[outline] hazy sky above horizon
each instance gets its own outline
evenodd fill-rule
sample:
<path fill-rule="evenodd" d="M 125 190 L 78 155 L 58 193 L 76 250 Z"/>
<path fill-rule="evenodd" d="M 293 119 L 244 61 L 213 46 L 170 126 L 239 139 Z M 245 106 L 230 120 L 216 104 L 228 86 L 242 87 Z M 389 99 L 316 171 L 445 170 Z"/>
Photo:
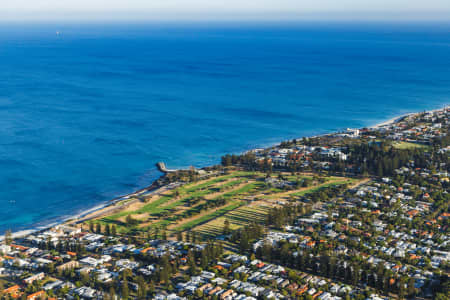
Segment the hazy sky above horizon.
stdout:
<path fill-rule="evenodd" d="M 224 1 L 204 0 L 30 0 L 17 0 L 9 1 L 3 0 L 0 6 L 0 17 L 4 20 L 51 20 L 84 19 L 88 20 L 105 19 L 182 20 L 191 20 L 214 19 L 222 20 L 233 19 L 352 19 L 362 20 L 369 19 L 407 19 L 450 20 L 450 0 L 338 0 L 261 0 L 253 1 L 231 0 Z"/>

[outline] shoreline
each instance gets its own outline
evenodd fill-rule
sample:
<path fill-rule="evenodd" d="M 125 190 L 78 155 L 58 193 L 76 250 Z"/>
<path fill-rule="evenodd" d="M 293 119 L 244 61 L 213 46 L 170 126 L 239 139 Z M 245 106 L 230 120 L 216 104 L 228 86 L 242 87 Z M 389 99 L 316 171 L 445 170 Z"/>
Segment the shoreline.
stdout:
<path fill-rule="evenodd" d="M 397 123 L 404 119 L 404 118 L 417 115 L 423 113 L 423 112 L 428 113 L 433 113 L 447 108 L 449 106 L 444 104 L 442 108 L 439 108 L 435 109 L 420 111 L 422 112 L 415 112 L 405 113 L 401 115 L 396 116 L 388 120 L 376 124 L 372 126 L 367 126 L 367 128 L 377 129 L 386 126 Z"/>
<path fill-rule="evenodd" d="M 159 178 L 155 178 L 148 186 L 124 195 L 113 198 L 97 205 L 96 206 L 87 208 L 73 215 L 69 215 L 51 223 L 33 227 L 13 232 L 11 234 L 13 238 L 19 238 L 34 233 L 47 230 L 56 226 L 65 224 L 70 225 L 76 225 L 99 217 L 104 214 L 108 213 L 108 210 L 118 210 L 132 203 L 123 202 L 131 198 L 145 194 L 153 194 L 162 193 L 175 187 L 170 185 L 172 184 L 160 186 L 155 185 Z M 366 126 L 361 128 L 367 128 L 376 129 L 397 123 L 409 116 L 414 116 L 423 112 L 413 112 L 399 115 L 371 126 Z M 422 111 L 428 113 L 433 113 L 448 108 L 448 105 L 443 105 L 443 108 Z M 307 138 L 313 138 L 332 134 L 335 132 L 331 132 L 327 133 L 308 136 L 304 136 Z M 0 235 L 0 241 L 4 240 L 5 234 Z M 274 144 L 270 146 L 265 146 L 261 148 L 269 148 L 278 144 Z M 244 153 L 254 150 L 255 148 L 241 152 Z M 140 201 L 138 198 L 133 201 Z M 209 167 L 207 165 L 201 168 Z M 299 137 L 300 139 L 304 137 Z"/>
<path fill-rule="evenodd" d="M 392 118 L 383 122 L 375 124 L 375 125 L 367 127 L 367 128 L 378 129 L 382 127 L 383 127 L 400 122 L 402 120 L 407 117 L 412 116 L 417 114 L 419 113 L 408 113 L 398 116 Z"/>

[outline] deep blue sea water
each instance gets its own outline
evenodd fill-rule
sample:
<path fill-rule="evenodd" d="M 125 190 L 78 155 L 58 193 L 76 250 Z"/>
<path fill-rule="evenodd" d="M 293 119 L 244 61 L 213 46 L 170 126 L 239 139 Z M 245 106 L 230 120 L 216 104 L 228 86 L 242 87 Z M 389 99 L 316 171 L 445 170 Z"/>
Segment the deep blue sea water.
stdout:
<path fill-rule="evenodd" d="M 0 24 L 0 231 L 10 228 L 16 230 L 54 221 L 150 184 L 159 175 L 154 166 L 155 162 L 163 160 L 171 167 L 204 166 L 218 162 L 223 154 L 271 144 L 284 139 L 327 132 L 349 127 L 364 127 L 404 113 L 442 107 L 450 102 L 450 24 L 314 24 L 244 25 L 172 25 L 168 24 L 124 25 L 38 25 Z"/>

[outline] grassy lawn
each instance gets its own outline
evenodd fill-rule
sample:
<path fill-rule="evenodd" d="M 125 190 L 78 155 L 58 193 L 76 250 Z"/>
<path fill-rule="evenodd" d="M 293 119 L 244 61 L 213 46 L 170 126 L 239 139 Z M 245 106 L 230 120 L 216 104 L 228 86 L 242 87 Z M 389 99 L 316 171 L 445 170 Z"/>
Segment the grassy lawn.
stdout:
<path fill-rule="evenodd" d="M 218 197 L 225 199 L 230 199 L 234 197 L 240 196 L 252 193 L 254 193 L 264 188 L 265 186 L 263 182 L 253 182 L 248 184 L 247 184 L 240 188 L 229 192 L 226 192 L 221 195 L 216 197 L 215 199 L 220 198 Z"/>
<path fill-rule="evenodd" d="M 294 182 L 298 180 L 300 181 L 304 179 L 311 179 L 314 177 L 302 175 L 283 175 L 284 178 L 290 181 Z"/>
<path fill-rule="evenodd" d="M 394 148 L 403 150 L 410 149 L 416 149 L 414 148 L 422 149 L 426 149 L 430 147 L 425 145 L 415 143 L 407 142 L 397 142 L 393 144 L 393 146 Z"/>
<path fill-rule="evenodd" d="M 194 192 L 218 183 L 228 180 L 229 178 L 233 178 L 235 176 L 229 175 L 225 175 L 227 176 L 222 176 L 212 179 L 200 184 L 196 183 L 193 183 L 182 186 L 177 189 L 182 193 L 192 193 Z"/>
<path fill-rule="evenodd" d="M 147 231 L 155 227 L 168 227 L 169 232 L 183 231 L 192 229 L 209 238 L 222 234 L 223 222 L 228 219 L 233 230 L 254 222 L 264 223 L 271 200 L 277 200 L 290 195 L 301 196 L 318 190 L 327 187 L 345 183 L 352 184 L 358 180 L 341 177 L 324 177 L 324 183 L 289 191 L 269 186 L 264 182 L 265 174 L 258 172 L 251 172 L 235 171 L 228 174 L 213 178 L 186 184 L 159 196 L 155 196 L 148 202 L 135 202 L 129 208 L 93 222 L 103 225 L 115 224 L 118 232 L 127 233 Z M 293 182 L 307 178 L 312 180 L 312 176 L 296 175 L 284 175 L 285 178 Z M 133 226 L 125 224 L 125 218 L 129 214 L 138 222 Z M 225 200 L 224 205 L 214 208 L 213 201 Z M 254 202 L 259 199 L 264 202 Z"/>
<path fill-rule="evenodd" d="M 216 191 L 211 186 L 215 185 L 218 183 L 223 182 L 236 176 L 245 176 L 249 173 L 241 172 L 235 172 L 235 173 L 215 178 L 202 183 L 201 184 L 193 183 L 182 186 L 176 189 L 169 195 L 160 196 L 160 198 L 145 205 L 141 208 L 137 210 L 120 212 L 107 217 L 106 219 L 116 220 L 117 219 L 129 215 L 146 213 L 150 213 L 156 215 L 166 210 L 169 210 L 184 203 L 188 200 L 198 197 L 201 197 Z M 238 179 L 238 180 L 229 182 L 222 186 L 231 187 L 238 184 L 245 179 Z M 175 196 L 177 190 L 181 196 L 178 200 L 166 205 L 166 203 L 173 199 Z"/>
<path fill-rule="evenodd" d="M 350 185 L 356 182 L 356 180 L 348 178 L 340 178 L 340 180 L 338 180 L 331 182 L 320 184 L 312 187 L 308 189 L 303 190 L 299 192 L 293 193 L 290 195 L 297 196 L 303 196 L 307 194 L 312 193 L 319 190 L 323 188 L 334 186 L 347 183 L 348 184 Z"/>
<path fill-rule="evenodd" d="M 179 210 L 183 207 L 185 207 L 193 200 L 200 199 L 210 194 L 219 194 L 209 201 L 222 197 L 227 200 L 229 200 L 235 197 L 249 192 L 260 186 L 252 183 L 236 188 L 257 173 L 251 172 L 246 172 L 236 171 L 229 174 L 210 179 L 205 181 L 190 183 L 177 188 L 167 194 L 159 196 L 157 199 L 145 204 L 134 210 L 124 210 L 93 222 L 103 225 L 110 224 L 116 224 L 118 232 L 129 232 L 132 230 L 146 230 L 150 227 L 159 226 L 166 226 L 179 220 L 200 213 L 200 207 L 196 204 L 187 210 Z M 139 224 L 136 226 L 128 226 L 122 222 L 127 215 L 139 215 Z M 156 218 L 161 220 L 153 221 L 151 225 L 146 225 L 150 220 Z M 236 203 L 232 203 L 228 207 L 235 208 Z M 218 211 L 219 214 L 225 211 Z M 162 216 L 163 213 L 169 216 Z M 148 217 L 144 216 L 148 213 Z"/>
<path fill-rule="evenodd" d="M 269 208 L 268 206 L 255 205 L 248 205 L 244 206 L 241 206 L 233 210 L 227 212 L 221 216 L 212 219 L 208 222 L 201 224 L 193 228 L 192 230 L 197 232 L 205 239 L 209 239 L 213 238 L 222 234 L 225 220 L 229 221 L 231 230 L 235 230 L 248 225 L 253 222 L 264 223 L 268 212 Z"/>
<path fill-rule="evenodd" d="M 242 201 L 234 201 L 234 202 L 224 207 L 209 214 L 206 214 L 199 217 L 191 221 L 187 222 L 180 226 L 175 229 L 177 231 L 182 231 L 187 230 L 193 228 L 193 227 L 211 220 L 212 219 L 216 218 L 226 213 L 227 212 L 235 209 L 244 204 L 243 203 Z"/>

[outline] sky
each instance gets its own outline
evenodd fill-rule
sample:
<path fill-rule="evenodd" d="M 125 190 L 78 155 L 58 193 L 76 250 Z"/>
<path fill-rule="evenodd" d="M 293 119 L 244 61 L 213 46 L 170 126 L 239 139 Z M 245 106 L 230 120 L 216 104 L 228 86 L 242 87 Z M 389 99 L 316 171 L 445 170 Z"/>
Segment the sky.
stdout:
<path fill-rule="evenodd" d="M 307 0 L 10 0 L 0 0 L 0 19 L 5 20 L 124 20 L 224 20 L 247 19 L 267 20 L 274 19 L 284 20 L 319 19 L 346 19 L 353 20 L 375 19 L 400 20 L 409 19 L 432 20 L 450 20 L 450 0 Z"/>

